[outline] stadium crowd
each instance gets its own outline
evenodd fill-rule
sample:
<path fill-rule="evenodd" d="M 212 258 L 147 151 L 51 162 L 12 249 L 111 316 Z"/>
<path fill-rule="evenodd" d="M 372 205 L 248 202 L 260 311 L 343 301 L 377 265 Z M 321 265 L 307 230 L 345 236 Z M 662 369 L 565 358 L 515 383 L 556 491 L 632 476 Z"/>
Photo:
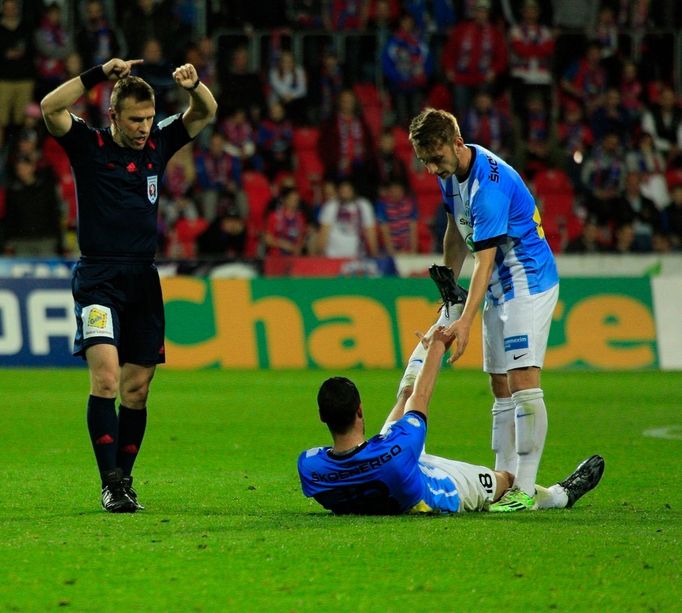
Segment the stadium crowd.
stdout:
<path fill-rule="evenodd" d="M 0 22 L 0 253 L 25 257 L 75 256 L 76 191 L 64 151 L 46 132 L 38 101 L 62 81 L 112 57 L 144 58 L 135 72 L 155 88 L 158 121 L 185 107 L 187 95 L 171 79 L 173 67 L 188 61 L 219 101 L 218 121 L 170 160 L 159 199 L 159 257 L 182 259 L 233 259 L 288 255 L 354 257 L 440 251 L 445 219 L 437 184 L 418 164 L 406 135 L 410 118 L 426 105 L 447 109 L 457 115 L 465 140 L 490 148 L 522 171 L 535 193 L 547 238 L 556 253 L 625 253 L 682 251 L 682 106 L 675 85 L 680 69 L 674 54 L 682 12 L 675 1 L 619 0 L 524 0 L 291 0 L 276 3 L 88 0 L 54 2 L 2 0 Z M 109 81 L 90 90 L 72 109 L 94 126 L 108 125 Z"/>

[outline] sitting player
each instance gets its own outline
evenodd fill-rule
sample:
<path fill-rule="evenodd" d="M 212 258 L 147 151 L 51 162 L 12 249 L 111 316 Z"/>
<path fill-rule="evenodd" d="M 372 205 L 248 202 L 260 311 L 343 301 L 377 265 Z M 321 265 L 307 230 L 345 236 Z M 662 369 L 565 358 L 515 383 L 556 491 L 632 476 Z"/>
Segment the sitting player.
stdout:
<path fill-rule="evenodd" d="M 421 343 L 415 348 L 400 384 L 397 403 L 392 410 L 381 433 L 366 440 L 364 415 L 359 392 L 351 380 L 334 376 L 323 383 L 317 396 L 320 419 L 329 427 L 334 446 L 313 448 L 300 454 L 298 467 L 303 493 L 336 514 L 396 514 L 416 512 L 439 513 L 485 511 L 513 485 L 514 475 L 507 471 L 500 471 L 426 454 L 424 450 L 429 403 L 444 355 L 452 342 L 446 331 L 448 325 L 461 314 L 463 300 L 457 304 L 446 304 L 438 321 L 428 333 L 428 350 Z M 570 508 L 581 497 L 597 485 L 603 473 L 604 459 L 595 454 L 581 463 L 566 479 L 548 488 L 537 486 L 535 509 Z"/>

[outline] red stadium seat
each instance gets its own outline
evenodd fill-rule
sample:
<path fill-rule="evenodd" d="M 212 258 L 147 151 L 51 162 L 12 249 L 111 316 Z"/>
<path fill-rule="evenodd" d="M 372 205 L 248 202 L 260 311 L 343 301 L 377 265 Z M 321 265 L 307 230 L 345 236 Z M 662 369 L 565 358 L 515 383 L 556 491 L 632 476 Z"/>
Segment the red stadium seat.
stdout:
<path fill-rule="evenodd" d="M 550 214 L 556 217 L 558 216 L 567 219 L 573 212 L 574 196 L 572 192 L 568 193 L 546 193 L 540 196 L 542 214 L 544 215 Z"/>
<path fill-rule="evenodd" d="M 248 225 L 259 231 L 263 229 L 265 220 L 264 215 L 268 204 L 273 196 L 270 184 L 266 176 L 259 172 L 250 170 L 246 171 L 242 174 L 242 183 L 244 191 L 247 197 L 249 209 L 248 218 Z"/>
<path fill-rule="evenodd" d="M 573 186 L 568 176 L 564 171 L 557 169 L 547 169 L 536 172 L 532 181 L 535 193 L 539 195 L 544 195 L 550 193 L 573 193 Z"/>
<path fill-rule="evenodd" d="M 310 151 L 316 151 L 319 138 L 319 129 L 311 126 L 303 127 L 295 128 L 293 134 L 293 148 L 295 152 Z"/>

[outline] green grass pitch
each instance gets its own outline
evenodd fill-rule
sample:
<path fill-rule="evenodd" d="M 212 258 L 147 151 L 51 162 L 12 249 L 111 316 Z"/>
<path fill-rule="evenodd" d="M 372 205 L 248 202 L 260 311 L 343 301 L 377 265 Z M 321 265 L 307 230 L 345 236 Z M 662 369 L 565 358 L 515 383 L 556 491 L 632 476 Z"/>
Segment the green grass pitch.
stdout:
<path fill-rule="evenodd" d="M 460 516 L 375 518 L 333 517 L 301 495 L 294 466 L 299 451 L 328 441 L 326 429 L 316 420 L 315 393 L 328 372 L 159 371 L 152 387 L 148 432 L 135 471 L 140 498 L 148 509 L 135 515 L 109 515 L 100 510 L 96 472 L 86 432 L 84 407 L 88 384 L 85 370 L 5 370 L 0 372 L 0 611 L 319 611 L 682 611 L 681 374 L 642 372 L 632 373 L 547 372 L 543 379 L 551 425 L 538 481 L 547 485 L 566 476 L 585 457 L 598 452 L 607 459 L 603 483 L 570 510 L 502 516 L 474 514 Z M 431 453 L 490 465 L 490 402 L 486 376 L 474 371 L 443 373 L 433 399 L 427 447 Z M 360 386 L 370 435 L 378 429 L 392 402 L 400 372 L 356 371 L 348 373 Z M 670 427 L 668 439 L 644 436 L 646 429 Z"/>

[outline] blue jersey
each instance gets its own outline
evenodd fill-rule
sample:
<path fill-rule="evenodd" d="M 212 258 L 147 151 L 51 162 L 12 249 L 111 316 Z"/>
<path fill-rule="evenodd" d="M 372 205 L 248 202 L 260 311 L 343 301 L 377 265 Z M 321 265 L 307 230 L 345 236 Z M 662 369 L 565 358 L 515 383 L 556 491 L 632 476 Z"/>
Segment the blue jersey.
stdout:
<path fill-rule="evenodd" d="M 515 297 L 541 293 L 555 286 L 559 281 L 554 257 L 544 235 L 540 215 L 533 198 L 523 180 L 513 168 L 496 155 L 479 145 L 467 145 L 472 151 L 472 162 L 467 176 L 461 181 L 454 175 L 444 179 L 438 178 L 446 209 L 453 216 L 454 221 L 468 248 L 473 252 L 496 246 L 495 265 L 486 296 L 495 305 Z"/>
<path fill-rule="evenodd" d="M 460 507 L 460 499 L 454 480 L 444 473 L 420 462 L 426 434 L 426 419 L 421 412 L 410 411 L 392 425 L 386 434 L 373 437 L 351 453 L 344 455 L 335 455 L 330 447 L 318 447 L 310 449 L 299 456 L 298 467 L 303 493 L 336 514 L 398 514 L 412 512 L 457 512 Z"/>
<path fill-rule="evenodd" d="M 153 259 L 158 243 L 157 216 L 159 191 L 166 164 L 176 151 L 191 140 L 179 113 L 161 122 L 153 128 L 143 150 L 137 150 L 120 146 L 114 142 L 110 129 L 89 128 L 82 119 L 72 115 L 72 125 L 69 131 L 57 139 L 69 157 L 76 184 L 78 208 L 78 240 L 81 253 L 86 256 L 125 258 L 145 260 Z"/>

